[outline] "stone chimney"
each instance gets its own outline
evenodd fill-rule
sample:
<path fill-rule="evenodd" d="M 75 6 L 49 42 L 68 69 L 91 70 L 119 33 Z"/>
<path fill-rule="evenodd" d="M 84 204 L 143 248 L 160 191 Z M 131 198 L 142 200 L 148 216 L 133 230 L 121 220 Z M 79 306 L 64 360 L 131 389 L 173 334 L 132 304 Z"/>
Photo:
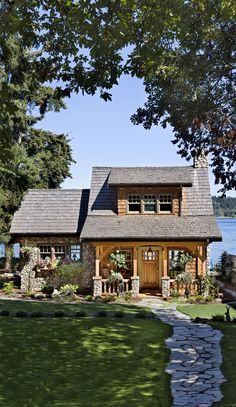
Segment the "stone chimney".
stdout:
<path fill-rule="evenodd" d="M 193 158 L 193 167 L 196 168 L 208 168 L 208 156 L 205 152 L 204 150 L 198 150 L 200 151 L 196 151 L 196 153 L 194 157 Z"/>

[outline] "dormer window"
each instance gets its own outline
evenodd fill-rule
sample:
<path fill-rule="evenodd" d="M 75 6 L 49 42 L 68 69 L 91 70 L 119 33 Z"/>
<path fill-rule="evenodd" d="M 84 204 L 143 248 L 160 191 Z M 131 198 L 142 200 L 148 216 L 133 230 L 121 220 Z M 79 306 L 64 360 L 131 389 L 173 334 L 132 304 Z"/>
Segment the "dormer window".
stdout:
<path fill-rule="evenodd" d="M 143 198 L 143 212 L 156 213 L 156 196 L 154 195 L 144 195 Z"/>
<path fill-rule="evenodd" d="M 159 212 L 162 213 L 171 213 L 172 211 L 172 196 L 169 194 L 160 194 L 159 197 Z"/>
<path fill-rule="evenodd" d="M 127 195 L 126 208 L 126 213 L 131 214 L 172 214 L 173 210 L 173 199 L 172 194 L 156 194 L 150 193 L 149 194 L 147 190 L 145 194 L 131 194 Z"/>
<path fill-rule="evenodd" d="M 128 198 L 128 212 L 136 213 L 140 213 L 141 211 L 141 196 L 139 195 L 129 195 Z"/>

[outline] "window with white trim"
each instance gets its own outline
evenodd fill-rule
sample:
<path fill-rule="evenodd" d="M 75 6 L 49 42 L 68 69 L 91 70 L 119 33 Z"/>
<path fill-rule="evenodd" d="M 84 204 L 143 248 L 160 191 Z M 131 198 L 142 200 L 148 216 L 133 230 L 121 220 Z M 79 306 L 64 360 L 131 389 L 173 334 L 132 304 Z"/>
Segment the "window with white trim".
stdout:
<path fill-rule="evenodd" d="M 128 198 L 128 212 L 139 213 L 141 212 L 141 196 L 139 195 L 129 195 Z"/>
<path fill-rule="evenodd" d="M 77 261 L 81 260 L 81 249 L 80 245 L 71 245 L 70 248 L 70 259 L 73 261 Z"/>
<path fill-rule="evenodd" d="M 55 256 L 57 259 L 61 259 L 65 257 L 65 246 L 61 245 L 55 245 L 55 249 L 54 247 L 55 253 L 54 251 L 55 255 Z"/>
<path fill-rule="evenodd" d="M 40 257 L 42 259 L 51 259 L 51 246 L 49 245 L 41 245 L 40 247 L 39 245 Z"/>
<path fill-rule="evenodd" d="M 162 213 L 171 213 L 172 211 L 172 195 L 168 194 L 160 194 L 159 197 L 159 212 Z"/>
<path fill-rule="evenodd" d="M 157 209 L 156 200 L 156 196 L 154 195 L 143 195 L 143 211 L 145 212 L 152 213 L 156 213 L 156 207 Z"/>

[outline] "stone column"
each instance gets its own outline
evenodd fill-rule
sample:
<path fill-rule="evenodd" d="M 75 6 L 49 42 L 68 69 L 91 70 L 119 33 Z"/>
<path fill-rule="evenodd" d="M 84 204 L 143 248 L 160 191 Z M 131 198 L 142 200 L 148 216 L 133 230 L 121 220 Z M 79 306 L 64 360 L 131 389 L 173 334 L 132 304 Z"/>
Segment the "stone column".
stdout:
<path fill-rule="evenodd" d="M 170 277 L 168 276 L 166 276 L 161 278 L 161 286 L 162 296 L 163 298 L 167 298 L 170 297 Z"/>
<path fill-rule="evenodd" d="M 32 246 L 32 249 L 28 256 L 29 257 L 27 262 L 23 268 L 21 272 L 21 290 L 23 291 L 27 291 L 29 290 L 34 291 L 35 289 L 35 272 L 34 268 L 38 261 L 39 249 L 35 247 L 33 248 Z"/>
<path fill-rule="evenodd" d="M 138 297 L 139 293 L 140 285 L 140 281 L 138 280 L 140 280 L 139 276 L 133 276 L 131 277 L 132 287 L 132 291 L 133 297 Z"/>
<path fill-rule="evenodd" d="M 93 279 L 93 296 L 96 297 L 100 297 L 102 294 L 102 277 L 100 276 L 94 276 Z"/>

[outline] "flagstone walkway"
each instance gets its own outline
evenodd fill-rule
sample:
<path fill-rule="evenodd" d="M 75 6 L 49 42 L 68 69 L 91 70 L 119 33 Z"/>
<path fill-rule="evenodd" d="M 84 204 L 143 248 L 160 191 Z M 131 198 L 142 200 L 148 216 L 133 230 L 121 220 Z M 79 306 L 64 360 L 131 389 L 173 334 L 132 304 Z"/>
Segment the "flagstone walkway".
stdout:
<path fill-rule="evenodd" d="M 173 403 L 172 407 L 208 407 L 223 398 L 220 388 L 220 386 L 224 379 L 220 369 L 222 361 L 220 342 L 223 334 L 209 325 L 193 323 L 188 316 L 176 311 L 176 306 L 172 305 L 165 306 L 161 300 L 155 299 L 143 299 L 138 305 L 151 307 L 153 311 L 162 322 L 169 324 L 173 327 L 173 336 L 166 340 L 167 347 L 171 350 L 170 361 L 166 369 L 167 373 L 171 374 L 171 388 L 173 399 Z"/>

